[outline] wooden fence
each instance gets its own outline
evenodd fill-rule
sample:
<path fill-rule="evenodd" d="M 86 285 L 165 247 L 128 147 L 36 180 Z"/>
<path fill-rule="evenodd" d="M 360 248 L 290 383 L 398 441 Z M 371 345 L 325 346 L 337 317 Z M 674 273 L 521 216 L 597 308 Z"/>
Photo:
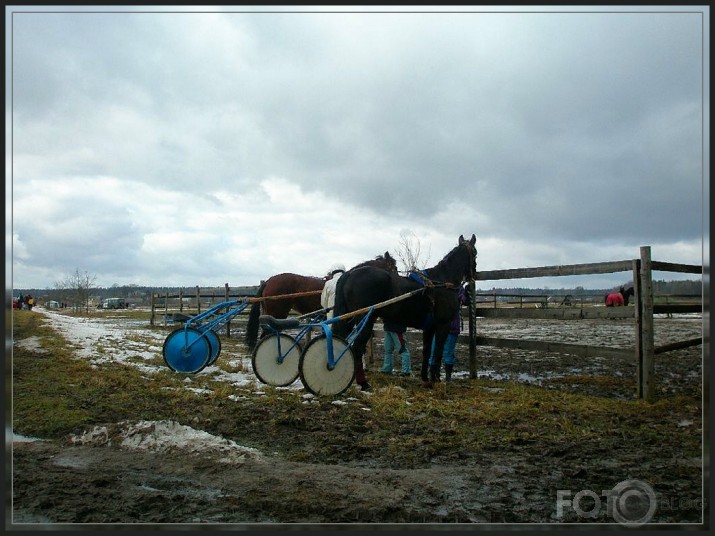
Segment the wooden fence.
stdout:
<path fill-rule="evenodd" d="M 680 341 L 655 348 L 653 314 L 680 312 L 702 312 L 702 304 L 654 304 L 652 274 L 653 270 L 704 275 L 702 266 L 652 261 L 650 246 L 642 246 L 639 259 L 584 264 L 564 265 L 477 272 L 475 280 L 469 283 L 471 297 L 476 297 L 475 281 L 600 274 L 629 271 L 633 273 L 634 290 L 633 305 L 625 307 L 601 308 L 569 307 L 524 309 L 520 308 L 470 307 L 469 322 L 469 335 L 461 337 L 463 342 L 468 342 L 470 350 L 469 368 L 471 378 L 477 378 L 476 346 L 480 345 L 573 354 L 588 357 L 595 355 L 606 356 L 634 356 L 636 361 L 636 396 L 651 402 L 655 400 L 654 358 L 657 354 L 704 343 L 702 338 Z M 557 318 L 634 318 L 636 323 L 634 349 L 625 349 L 531 340 L 520 340 L 478 336 L 476 328 L 477 316 L 515 318 L 521 317 L 550 319 Z"/>
<path fill-rule="evenodd" d="M 252 287 L 240 287 L 232 290 L 226 282 L 222 293 L 203 291 L 197 285 L 194 292 L 186 293 L 181 289 L 173 294 L 168 292 L 152 293 L 151 298 L 151 310 L 150 325 L 153 327 L 157 325 L 156 318 L 161 315 L 164 328 L 171 323 L 183 321 L 202 312 L 202 305 L 206 310 L 215 304 L 234 299 L 255 296 L 258 286 Z M 231 322 L 225 324 L 226 336 L 230 336 Z"/>

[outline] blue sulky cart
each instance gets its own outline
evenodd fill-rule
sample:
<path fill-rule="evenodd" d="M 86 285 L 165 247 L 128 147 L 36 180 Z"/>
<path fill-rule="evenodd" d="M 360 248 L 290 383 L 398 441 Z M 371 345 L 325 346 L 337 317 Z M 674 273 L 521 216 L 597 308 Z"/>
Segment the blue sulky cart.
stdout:
<path fill-rule="evenodd" d="M 284 299 L 315 293 L 315 291 L 268 297 L 248 297 L 221 302 L 202 313 L 187 319 L 184 326 L 173 331 L 165 339 L 162 350 L 164 361 L 171 370 L 182 373 L 197 373 L 216 361 L 221 351 L 221 342 L 217 332 L 227 323 L 236 316 L 241 313 L 251 304 L 269 299 Z"/>
<path fill-rule="evenodd" d="M 354 358 L 351 348 L 355 340 L 365 327 L 375 310 L 412 296 L 425 290 L 419 289 L 371 306 L 335 317 L 326 319 L 328 309 L 323 309 L 297 317 L 278 319 L 265 314 L 260 317 L 260 322 L 267 333 L 256 346 L 252 355 L 252 366 L 257 378 L 263 383 L 274 386 L 288 386 L 300 377 L 305 389 L 316 395 L 337 395 L 343 393 L 353 382 L 355 373 Z M 171 370 L 182 373 L 197 373 L 216 361 L 221 351 L 221 342 L 216 332 L 234 317 L 242 312 L 251 304 L 264 298 L 257 297 L 225 301 L 188 320 L 184 326 L 175 330 L 167 336 L 163 346 L 164 361 Z M 333 335 L 332 324 L 359 315 L 363 315 L 346 338 Z M 319 330 L 321 334 L 305 343 L 311 330 Z M 270 297 L 273 299 L 293 297 L 297 294 Z"/>

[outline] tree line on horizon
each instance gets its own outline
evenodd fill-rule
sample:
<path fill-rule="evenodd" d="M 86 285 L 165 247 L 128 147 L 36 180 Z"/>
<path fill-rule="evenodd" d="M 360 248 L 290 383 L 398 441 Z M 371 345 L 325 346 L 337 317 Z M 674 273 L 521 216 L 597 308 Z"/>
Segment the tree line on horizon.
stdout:
<path fill-rule="evenodd" d="M 142 286 L 134 284 L 124 285 L 115 284 L 109 287 L 92 286 L 92 276 L 77 275 L 52 289 L 13 289 L 13 296 L 30 294 L 41 300 L 51 300 L 61 298 L 65 301 L 77 302 L 85 304 L 91 296 L 99 300 L 110 298 L 123 298 L 138 305 L 150 303 L 152 293 L 161 292 L 177 293 L 181 291 L 190 297 L 195 291 L 195 287 L 185 287 L 181 286 L 169 287 Z M 528 296 L 567 296 L 599 296 L 613 290 L 613 288 L 586 288 L 579 286 L 573 288 L 554 288 L 494 287 L 488 290 L 477 289 L 477 295 L 510 294 Z M 671 281 L 653 280 L 654 293 L 663 295 L 699 296 L 703 293 L 702 280 L 677 280 Z M 251 295 L 258 289 L 258 285 L 231 287 L 233 291 L 240 289 Z M 214 287 L 200 287 L 201 291 L 220 293 L 224 291 L 223 285 Z M 632 280 L 623 286 L 632 286 Z"/>

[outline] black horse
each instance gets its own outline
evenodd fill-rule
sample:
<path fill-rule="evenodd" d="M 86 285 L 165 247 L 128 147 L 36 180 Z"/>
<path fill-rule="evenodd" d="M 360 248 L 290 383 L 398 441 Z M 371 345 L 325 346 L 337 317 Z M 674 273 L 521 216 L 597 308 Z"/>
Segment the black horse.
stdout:
<path fill-rule="evenodd" d="M 626 290 L 622 285 L 618 292 L 610 293 L 604 296 L 605 305 L 608 307 L 619 306 L 628 306 L 629 302 L 629 298 L 634 295 L 634 287 L 630 287 Z"/>
<path fill-rule="evenodd" d="M 352 350 L 355 361 L 355 380 L 364 391 L 369 389 L 361 359 L 377 316 L 387 321 L 397 321 L 423 331 L 423 354 L 421 377 L 427 387 L 439 380 L 443 349 L 451 321 L 459 308 L 457 289 L 463 281 L 474 278 L 476 273 L 476 238 L 474 234 L 469 241 L 459 236 L 458 244 L 436 266 L 405 277 L 374 267 L 364 267 L 351 270 L 345 273 L 337 284 L 334 311 L 336 317 L 421 289 L 412 296 L 376 310 L 353 343 Z M 349 334 L 358 319 L 354 317 L 336 322 L 333 327 L 334 334 L 344 338 Z M 429 364 L 433 336 L 435 340 L 435 358 L 431 368 Z"/>

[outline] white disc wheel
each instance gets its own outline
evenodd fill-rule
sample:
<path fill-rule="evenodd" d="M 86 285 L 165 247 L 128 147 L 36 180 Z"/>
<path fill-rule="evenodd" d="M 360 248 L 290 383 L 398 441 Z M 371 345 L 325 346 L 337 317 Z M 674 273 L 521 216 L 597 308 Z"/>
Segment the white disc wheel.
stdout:
<path fill-rule="evenodd" d="M 343 393 L 351 384 L 355 375 L 353 354 L 345 340 L 340 337 L 333 335 L 332 339 L 333 345 L 333 359 L 338 361 L 331 370 L 328 364 L 328 355 L 326 337 L 322 335 L 313 339 L 306 347 L 301 356 L 299 369 L 301 381 L 307 390 L 316 395 L 337 395 Z"/>
<path fill-rule="evenodd" d="M 299 376 L 299 363 L 302 348 L 292 336 L 285 334 L 265 336 L 257 345 L 252 355 L 252 367 L 257 378 L 265 384 L 276 386 L 287 386 L 293 383 Z"/>

